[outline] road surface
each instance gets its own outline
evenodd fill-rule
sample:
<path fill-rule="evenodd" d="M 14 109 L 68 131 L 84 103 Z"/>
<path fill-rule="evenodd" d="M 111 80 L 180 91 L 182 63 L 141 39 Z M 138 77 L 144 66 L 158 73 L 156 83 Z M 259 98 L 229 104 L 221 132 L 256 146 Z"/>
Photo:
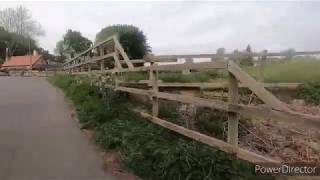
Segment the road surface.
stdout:
<path fill-rule="evenodd" d="M 114 179 L 104 172 L 102 166 L 103 163 L 93 146 L 80 130 L 76 121 L 71 118 L 68 105 L 60 91 L 52 86 L 44 79 L 33 77 L 0 77 L 0 179 L 64 179 Z"/>

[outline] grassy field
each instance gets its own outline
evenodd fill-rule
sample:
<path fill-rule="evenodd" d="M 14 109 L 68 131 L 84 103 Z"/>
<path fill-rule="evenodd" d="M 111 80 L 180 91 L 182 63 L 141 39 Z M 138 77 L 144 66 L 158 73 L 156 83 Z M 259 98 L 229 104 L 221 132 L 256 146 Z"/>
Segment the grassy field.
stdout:
<path fill-rule="evenodd" d="M 310 59 L 298 58 L 292 60 L 285 63 L 279 63 L 269 64 L 265 65 L 264 72 L 264 81 L 267 82 L 298 82 L 302 83 L 320 81 L 320 60 Z M 248 72 L 248 73 L 254 77 L 258 78 L 259 76 L 259 68 L 257 67 L 244 67 L 242 68 Z"/>
<path fill-rule="evenodd" d="M 306 83 L 311 82 L 320 81 L 320 61 L 313 58 L 306 58 L 298 57 L 285 63 L 278 63 L 266 64 L 264 68 L 264 82 L 289 82 Z M 183 83 L 202 82 L 209 82 L 220 81 L 227 78 L 227 71 L 206 71 L 204 72 L 193 72 L 189 74 L 183 74 L 180 72 L 161 72 L 158 78 L 164 82 L 179 82 Z M 132 73 L 125 74 L 125 79 L 129 81 L 135 81 L 144 80 L 148 79 L 148 74 L 144 72 L 136 72 Z M 241 67 L 252 76 L 258 79 L 260 75 L 260 71 L 259 67 L 255 67 L 249 66 L 251 67 Z"/>
<path fill-rule="evenodd" d="M 164 82 L 179 82 L 183 83 L 202 82 L 208 82 L 219 79 L 223 79 L 227 77 L 226 73 L 222 71 L 218 71 L 212 70 L 211 71 L 197 72 L 192 72 L 188 74 L 184 74 L 180 72 L 163 72 L 159 73 L 159 80 L 161 80 Z M 124 75 L 124 80 L 129 81 L 134 81 L 138 82 L 140 80 L 147 80 L 149 77 L 148 73 L 144 72 L 132 72 Z"/>

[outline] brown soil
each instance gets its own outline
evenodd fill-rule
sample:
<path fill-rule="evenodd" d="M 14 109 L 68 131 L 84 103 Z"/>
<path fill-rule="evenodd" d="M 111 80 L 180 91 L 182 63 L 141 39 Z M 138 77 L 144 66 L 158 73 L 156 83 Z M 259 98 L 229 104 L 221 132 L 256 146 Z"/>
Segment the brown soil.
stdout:
<path fill-rule="evenodd" d="M 312 129 L 303 127 L 293 124 L 283 123 L 279 123 L 279 121 L 264 120 L 258 119 L 260 120 L 252 120 L 252 122 L 247 124 L 240 124 L 240 146 L 254 152 L 277 159 L 284 162 L 320 162 L 320 129 Z M 292 109 L 298 112 L 316 115 L 320 115 L 320 107 L 318 106 L 306 105 L 298 100 L 299 104 L 294 101 L 288 106 Z"/>
<path fill-rule="evenodd" d="M 119 151 L 114 150 L 110 151 L 104 151 L 100 149 L 98 149 L 100 155 L 103 160 L 103 167 L 106 172 L 114 177 L 118 180 L 132 180 L 139 179 L 135 175 L 122 169 L 121 165 L 121 161 L 120 159 L 121 155 Z M 86 137 L 93 143 L 95 134 L 93 130 L 90 130 L 84 129 L 82 130 Z"/>

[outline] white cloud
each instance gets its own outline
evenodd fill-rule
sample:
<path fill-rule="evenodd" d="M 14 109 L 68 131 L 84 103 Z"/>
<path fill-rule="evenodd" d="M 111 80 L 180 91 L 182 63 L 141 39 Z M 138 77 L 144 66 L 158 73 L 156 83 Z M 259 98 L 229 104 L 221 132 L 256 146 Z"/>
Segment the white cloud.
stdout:
<path fill-rule="evenodd" d="M 259 51 L 265 49 L 277 51 L 292 47 L 298 50 L 320 50 L 320 38 L 318 34 L 320 27 L 316 20 L 320 18 L 320 3 L 316 2 L 309 2 L 305 3 L 301 2 L 248 2 L 244 3 L 240 2 L 207 2 L 203 1 L 199 2 L 194 1 L 190 2 L 113 2 L 23 2 L 19 3 L 15 2 L 2 2 L 0 8 L 10 7 L 14 7 L 20 4 L 24 5 L 31 10 L 34 18 L 41 23 L 46 32 L 46 35 L 38 39 L 41 46 L 51 51 L 55 48 L 55 43 L 62 38 L 62 36 L 68 28 L 80 31 L 85 36 L 94 41 L 96 33 L 106 26 L 112 24 L 132 24 L 137 26 L 143 30 L 147 36 L 150 44 L 156 54 L 181 53 L 206 53 L 213 52 L 220 47 L 224 47 L 229 51 L 236 49 L 244 49 L 249 42 L 253 48 Z"/>

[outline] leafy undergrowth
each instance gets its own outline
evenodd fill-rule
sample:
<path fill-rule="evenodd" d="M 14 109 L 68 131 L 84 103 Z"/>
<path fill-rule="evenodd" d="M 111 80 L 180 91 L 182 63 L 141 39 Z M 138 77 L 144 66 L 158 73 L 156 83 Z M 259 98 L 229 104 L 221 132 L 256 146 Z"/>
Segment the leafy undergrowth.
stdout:
<path fill-rule="evenodd" d="M 304 99 L 306 102 L 318 105 L 320 104 L 320 83 L 319 81 L 317 82 L 313 82 L 305 83 L 299 86 L 298 91 L 298 97 Z"/>
<path fill-rule="evenodd" d="M 163 179 L 167 180 L 184 179 L 252 179 L 256 179 L 253 174 L 253 169 L 252 165 L 246 162 L 238 160 L 234 157 L 223 152 L 203 144 L 186 138 L 173 132 L 152 123 L 131 112 L 132 106 L 128 101 L 126 94 L 112 91 L 108 89 L 101 94 L 97 87 L 92 87 L 87 83 L 77 84 L 73 77 L 61 76 L 56 76 L 49 79 L 53 84 L 63 89 L 65 93 L 74 103 L 77 109 L 79 121 L 84 128 L 91 128 L 96 132 L 95 141 L 102 148 L 108 150 L 119 150 L 121 154 L 121 158 L 124 168 L 127 168 L 143 179 Z"/>

